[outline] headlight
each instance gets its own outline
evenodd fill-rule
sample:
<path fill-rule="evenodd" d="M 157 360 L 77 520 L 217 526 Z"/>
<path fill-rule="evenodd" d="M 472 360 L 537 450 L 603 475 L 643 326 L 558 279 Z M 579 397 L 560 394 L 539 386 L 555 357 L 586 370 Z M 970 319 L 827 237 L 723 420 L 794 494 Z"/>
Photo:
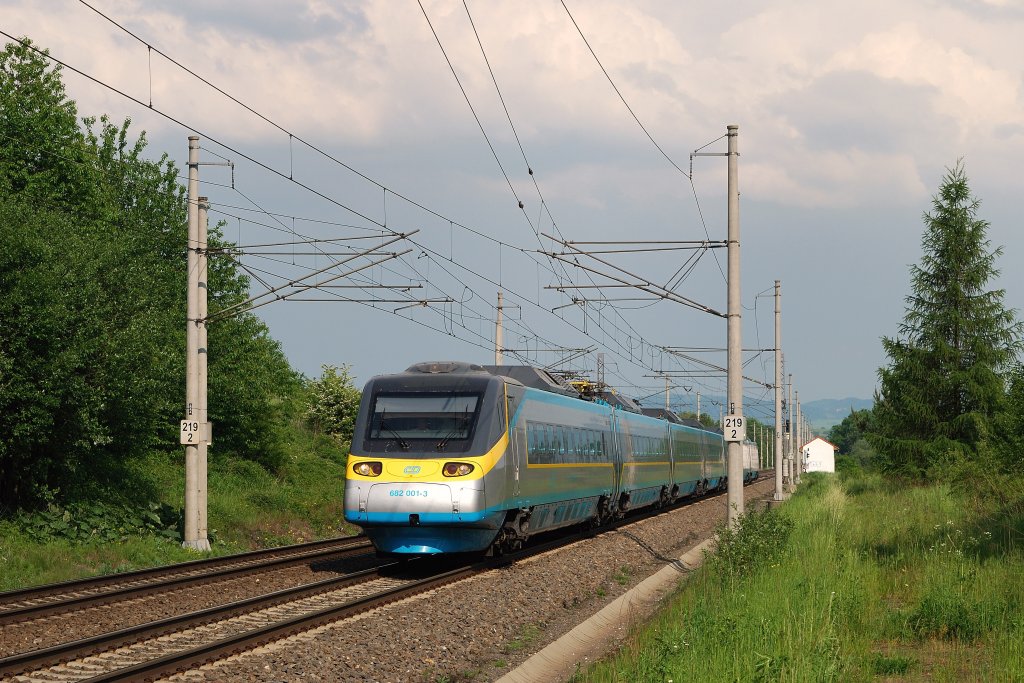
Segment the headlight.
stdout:
<path fill-rule="evenodd" d="M 353 466 L 353 472 L 358 475 L 363 476 L 379 476 L 382 471 L 382 462 L 359 462 Z"/>
<path fill-rule="evenodd" d="M 450 462 L 444 464 L 443 471 L 444 476 L 449 477 L 465 476 L 474 471 L 474 465 L 468 463 Z"/>

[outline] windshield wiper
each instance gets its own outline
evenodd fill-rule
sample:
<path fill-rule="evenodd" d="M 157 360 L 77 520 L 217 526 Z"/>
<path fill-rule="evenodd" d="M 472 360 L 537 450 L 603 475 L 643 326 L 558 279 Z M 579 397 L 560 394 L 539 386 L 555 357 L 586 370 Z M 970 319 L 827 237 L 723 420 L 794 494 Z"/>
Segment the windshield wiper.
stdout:
<path fill-rule="evenodd" d="M 469 431 L 465 428 L 468 426 L 468 416 L 467 411 L 460 417 L 456 417 L 456 424 L 448 434 L 440 441 L 436 444 L 435 449 L 440 452 L 445 449 L 449 441 L 453 438 L 460 432 L 464 430 Z"/>
<path fill-rule="evenodd" d="M 379 438 L 381 430 L 387 431 L 389 433 L 395 438 L 400 448 L 407 450 L 410 448 L 409 444 L 394 430 L 386 426 L 385 420 L 386 410 L 381 413 L 381 416 L 379 426 L 377 432 Z"/>

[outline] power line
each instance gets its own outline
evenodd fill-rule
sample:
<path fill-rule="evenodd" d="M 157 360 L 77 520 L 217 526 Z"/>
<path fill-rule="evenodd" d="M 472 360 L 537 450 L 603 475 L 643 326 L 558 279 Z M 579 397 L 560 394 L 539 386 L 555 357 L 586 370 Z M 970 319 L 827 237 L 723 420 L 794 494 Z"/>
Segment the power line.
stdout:
<path fill-rule="evenodd" d="M 400 193 L 394 191 L 329 154 L 327 152 L 303 139 L 254 109 L 216 85 L 171 57 L 161 50 L 155 48 L 148 42 L 105 14 L 101 12 L 84 0 L 80 0 L 81 3 L 136 40 L 147 47 L 150 52 L 155 49 L 160 55 L 179 68 L 183 70 L 215 90 L 260 118 L 262 120 L 282 131 L 288 134 L 290 147 L 293 140 L 296 140 L 353 173 L 382 189 L 386 197 L 388 191 L 407 202 L 431 214 L 443 219 L 448 220 L 451 225 L 456 225 L 473 233 L 489 239 L 494 239 L 453 220 L 445 217 L 439 213 L 411 200 Z M 523 208 L 522 203 L 519 199 L 493 148 L 479 120 L 460 82 L 459 86 L 463 93 L 480 127 L 483 134 L 511 189 L 519 204 L 521 209 Z M 209 136 L 204 136 L 221 145 L 226 149 L 239 154 L 243 157 L 269 170 L 283 178 L 285 177 L 283 173 L 246 155 L 240 153 L 228 146 Z M 74 71 L 100 84 L 113 90 L 139 104 L 143 104 L 138 100 L 105 83 L 69 66 Z M 294 180 L 293 173 L 291 169 L 287 177 L 289 181 L 294 182 L 310 191 L 330 200 L 330 198 L 323 194 L 304 184 Z M 151 109 L 180 125 L 184 124 L 158 109 L 154 108 L 151 101 L 148 106 Z M 385 227 L 385 224 L 353 211 L 357 215 L 381 227 Z M 458 77 L 450 61 L 445 54 L 445 58 L 458 82 Z M 530 224 L 535 234 L 538 232 L 524 210 L 524 216 Z M 431 29 L 434 34 L 443 53 L 444 49 L 440 42 L 436 33 L 431 24 Z M 430 20 L 420 2 L 421 10 L 430 25 Z M 544 210 L 548 212 L 550 218 L 550 213 L 543 201 L 543 197 L 541 194 L 541 199 Z M 350 208 L 334 200 L 340 206 L 348 210 L 352 211 Z M 491 71 L 492 77 L 497 89 L 497 81 L 493 77 L 493 71 Z M 540 195 L 539 186 L 536 186 L 536 179 L 534 179 L 534 183 Z M 501 96 L 499 88 L 499 95 L 500 96 L 504 107 L 504 98 Z M 612 310 L 615 310 L 617 315 L 621 316 L 613 305 Z M 557 224 L 552 220 L 553 225 L 557 231 Z M 600 322 L 594 321 L 594 322 L 600 329 Z M 525 158 L 525 153 L 520 143 L 520 148 L 523 153 Z M 482 42 L 477 37 L 483 51 Z M 528 168 L 531 172 L 532 177 L 532 170 L 527 162 Z M 630 324 L 623 318 L 623 323 Z M 622 330 L 615 325 L 621 334 Z M 505 107 L 507 116 L 508 114 L 507 106 Z M 489 69 L 490 69 L 489 60 L 487 60 Z M 472 24 L 472 18 L 470 14 L 470 20 Z M 511 125 L 511 117 L 509 116 L 510 123 Z M 466 7 L 468 15 L 468 5 Z M 584 314 L 586 317 L 586 312 L 584 309 Z M 486 52 L 484 55 L 486 61 Z M 641 342 L 644 343 L 641 337 Z"/>
<path fill-rule="evenodd" d="M 348 206 L 305 184 L 294 180 L 293 173 L 290 173 L 287 177 L 281 172 L 261 162 L 250 156 L 240 152 L 228 145 L 223 144 L 216 139 L 209 136 L 205 137 L 215 143 L 220 145 L 235 154 L 265 169 L 282 178 L 286 178 L 297 185 L 313 193 L 350 212 L 371 223 L 387 230 L 385 223 L 381 222 L 352 210 Z M 95 83 L 112 91 L 142 106 L 146 106 L 165 118 L 183 127 L 193 130 L 196 130 L 166 113 L 152 106 L 152 102 L 148 105 L 118 89 L 82 71 L 75 68 L 60 60 L 44 55 L 52 61 L 63 66 Z M 500 245 L 506 245 L 519 251 L 526 254 L 526 251 L 520 247 L 516 247 L 507 244 L 478 231 L 469 228 L 462 224 L 447 218 L 442 215 L 427 208 L 415 202 L 410 201 L 403 195 L 392 191 L 392 194 L 405 200 L 414 205 L 438 217 L 448 221 L 452 225 L 456 225 L 462 229 L 465 229 L 472 233 L 489 240 L 497 242 Z M 613 334 L 612 338 L 615 343 L 619 345 L 623 352 L 629 356 L 631 363 L 633 360 L 633 353 L 635 349 L 631 346 L 627 349 Z M 188 72 L 222 93 L 229 97 L 226 92 L 210 83 L 191 70 L 185 69 Z M 643 350 L 645 345 L 653 348 L 653 346 L 644 340 L 643 337 L 638 337 L 637 339 L 641 353 L 641 359 L 643 356 Z M 361 174 L 358 175 L 382 188 L 386 193 L 390 189 Z M 140 39 L 129 31 L 126 31 L 133 37 L 147 45 L 147 49 L 152 47 Z M 271 121 L 250 108 L 245 107 L 268 122 Z M 289 230 L 287 226 L 281 225 L 286 230 L 297 236 L 298 234 L 293 228 Z M 180 64 L 172 60 L 163 53 L 157 52 L 177 65 L 182 68 Z M 338 162 L 333 160 L 352 171 L 358 173 L 342 162 Z M 579 331 L 579 328 L 562 318 L 562 320 Z M 616 325 L 613 325 L 616 329 L 618 333 L 624 333 L 624 331 Z M 18 40 L 5 32 L 2 34 L 13 40 Z M 601 329 L 601 322 L 594 321 L 598 328 Z M 589 314 L 584 310 L 584 315 L 589 318 Z M 94 10 L 88 3 L 82 3 Z M 316 148 L 320 152 L 326 155 L 326 153 Z M 289 133 L 290 137 L 294 138 L 294 135 Z M 304 144 L 309 144 L 304 141 L 300 140 Z M 234 101 L 238 102 L 238 100 L 232 97 Z M 558 275 L 552 271 L 552 275 Z M 312 149 L 316 147 L 309 145 Z M 611 309 L 615 310 L 614 305 Z M 278 126 L 282 131 L 284 129 Z M 630 343 L 632 345 L 632 336 Z M 237 191 L 237 188 L 232 188 Z M 553 222 L 553 225 L 558 225 Z M 591 318 L 592 322 L 595 319 Z M 583 331 L 584 335 L 587 332 Z M 36 52 L 40 52 L 38 49 Z M 262 213 L 268 213 L 264 211 Z M 240 194 L 244 195 L 239 191 Z M 116 24 L 116 22 L 111 22 Z M 110 19 L 104 16 L 105 18 Z"/>
<path fill-rule="evenodd" d="M 688 178 L 691 176 L 679 166 L 664 150 L 657 142 L 641 121 L 627 101 L 602 63 L 567 6 L 564 0 L 560 0 L 562 5 L 577 31 L 608 81 L 633 118 L 650 141 L 661 154 L 675 169 Z"/>
<path fill-rule="evenodd" d="M 276 175 L 369 222 L 384 228 L 383 224 L 372 218 L 346 205 L 340 201 L 302 182 L 285 175 L 273 167 L 246 154 L 226 143 L 191 126 L 163 111 L 144 102 L 112 85 L 73 66 L 0 29 L 0 35 L 18 43 L 42 57 L 72 71 L 77 74 L 133 102 L 154 112 L 181 127 L 194 132 L 204 138 Z"/>

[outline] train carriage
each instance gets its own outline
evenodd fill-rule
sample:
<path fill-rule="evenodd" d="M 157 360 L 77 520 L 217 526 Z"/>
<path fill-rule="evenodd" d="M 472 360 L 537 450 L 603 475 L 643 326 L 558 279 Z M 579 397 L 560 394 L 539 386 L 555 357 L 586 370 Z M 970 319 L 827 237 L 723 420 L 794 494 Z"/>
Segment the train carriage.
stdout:
<path fill-rule="evenodd" d="M 704 431 L 693 427 L 673 424 L 670 428 L 671 438 L 670 442 L 673 465 L 673 495 L 680 496 L 702 493 L 706 485 L 704 469 L 704 454 L 706 449 Z"/>
<path fill-rule="evenodd" d="M 521 460 L 520 481 L 509 493 L 509 503 L 521 511 L 514 523 L 516 532 L 528 531 L 534 533 L 599 518 L 610 510 L 617 480 L 612 435 L 611 417 L 608 410 L 592 403 L 531 388 L 525 388 L 523 405 L 514 426 L 526 434 L 510 457 Z"/>
<path fill-rule="evenodd" d="M 666 421 L 622 411 L 614 411 L 618 426 L 619 443 L 622 455 L 620 486 L 618 505 L 622 511 L 666 502 L 671 500 L 672 465 L 668 438 L 669 429 Z"/>

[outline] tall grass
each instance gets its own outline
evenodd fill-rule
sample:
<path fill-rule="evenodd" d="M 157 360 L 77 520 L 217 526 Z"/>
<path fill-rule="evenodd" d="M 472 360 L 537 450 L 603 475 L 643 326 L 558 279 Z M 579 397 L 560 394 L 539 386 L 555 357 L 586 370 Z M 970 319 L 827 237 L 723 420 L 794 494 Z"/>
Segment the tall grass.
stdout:
<path fill-rule="evenodd" d="M 779 510 L 747 517 L 731 541 L 757 549 L 764 562 L 742 560 L 749 570 L 733 571 L 732 557 L 747 557 L 742 549 L 728 548 L 727 554 L 711 559 L 649 624 L 635 632 L 620 652 L 577 676 L 576 681 L 763 681 L 978 680 L 1024 680 L 1024 578 L 1019 547 L 984 526 L 998 524 L 962 502 L 964 497 L 947 486 L 903 487 L 873 476 L 859 474 L 841 483 L 835 476 L 813 475 Z M 793 527 L 788 535 L 777 532 L 787 524 Z"/>

